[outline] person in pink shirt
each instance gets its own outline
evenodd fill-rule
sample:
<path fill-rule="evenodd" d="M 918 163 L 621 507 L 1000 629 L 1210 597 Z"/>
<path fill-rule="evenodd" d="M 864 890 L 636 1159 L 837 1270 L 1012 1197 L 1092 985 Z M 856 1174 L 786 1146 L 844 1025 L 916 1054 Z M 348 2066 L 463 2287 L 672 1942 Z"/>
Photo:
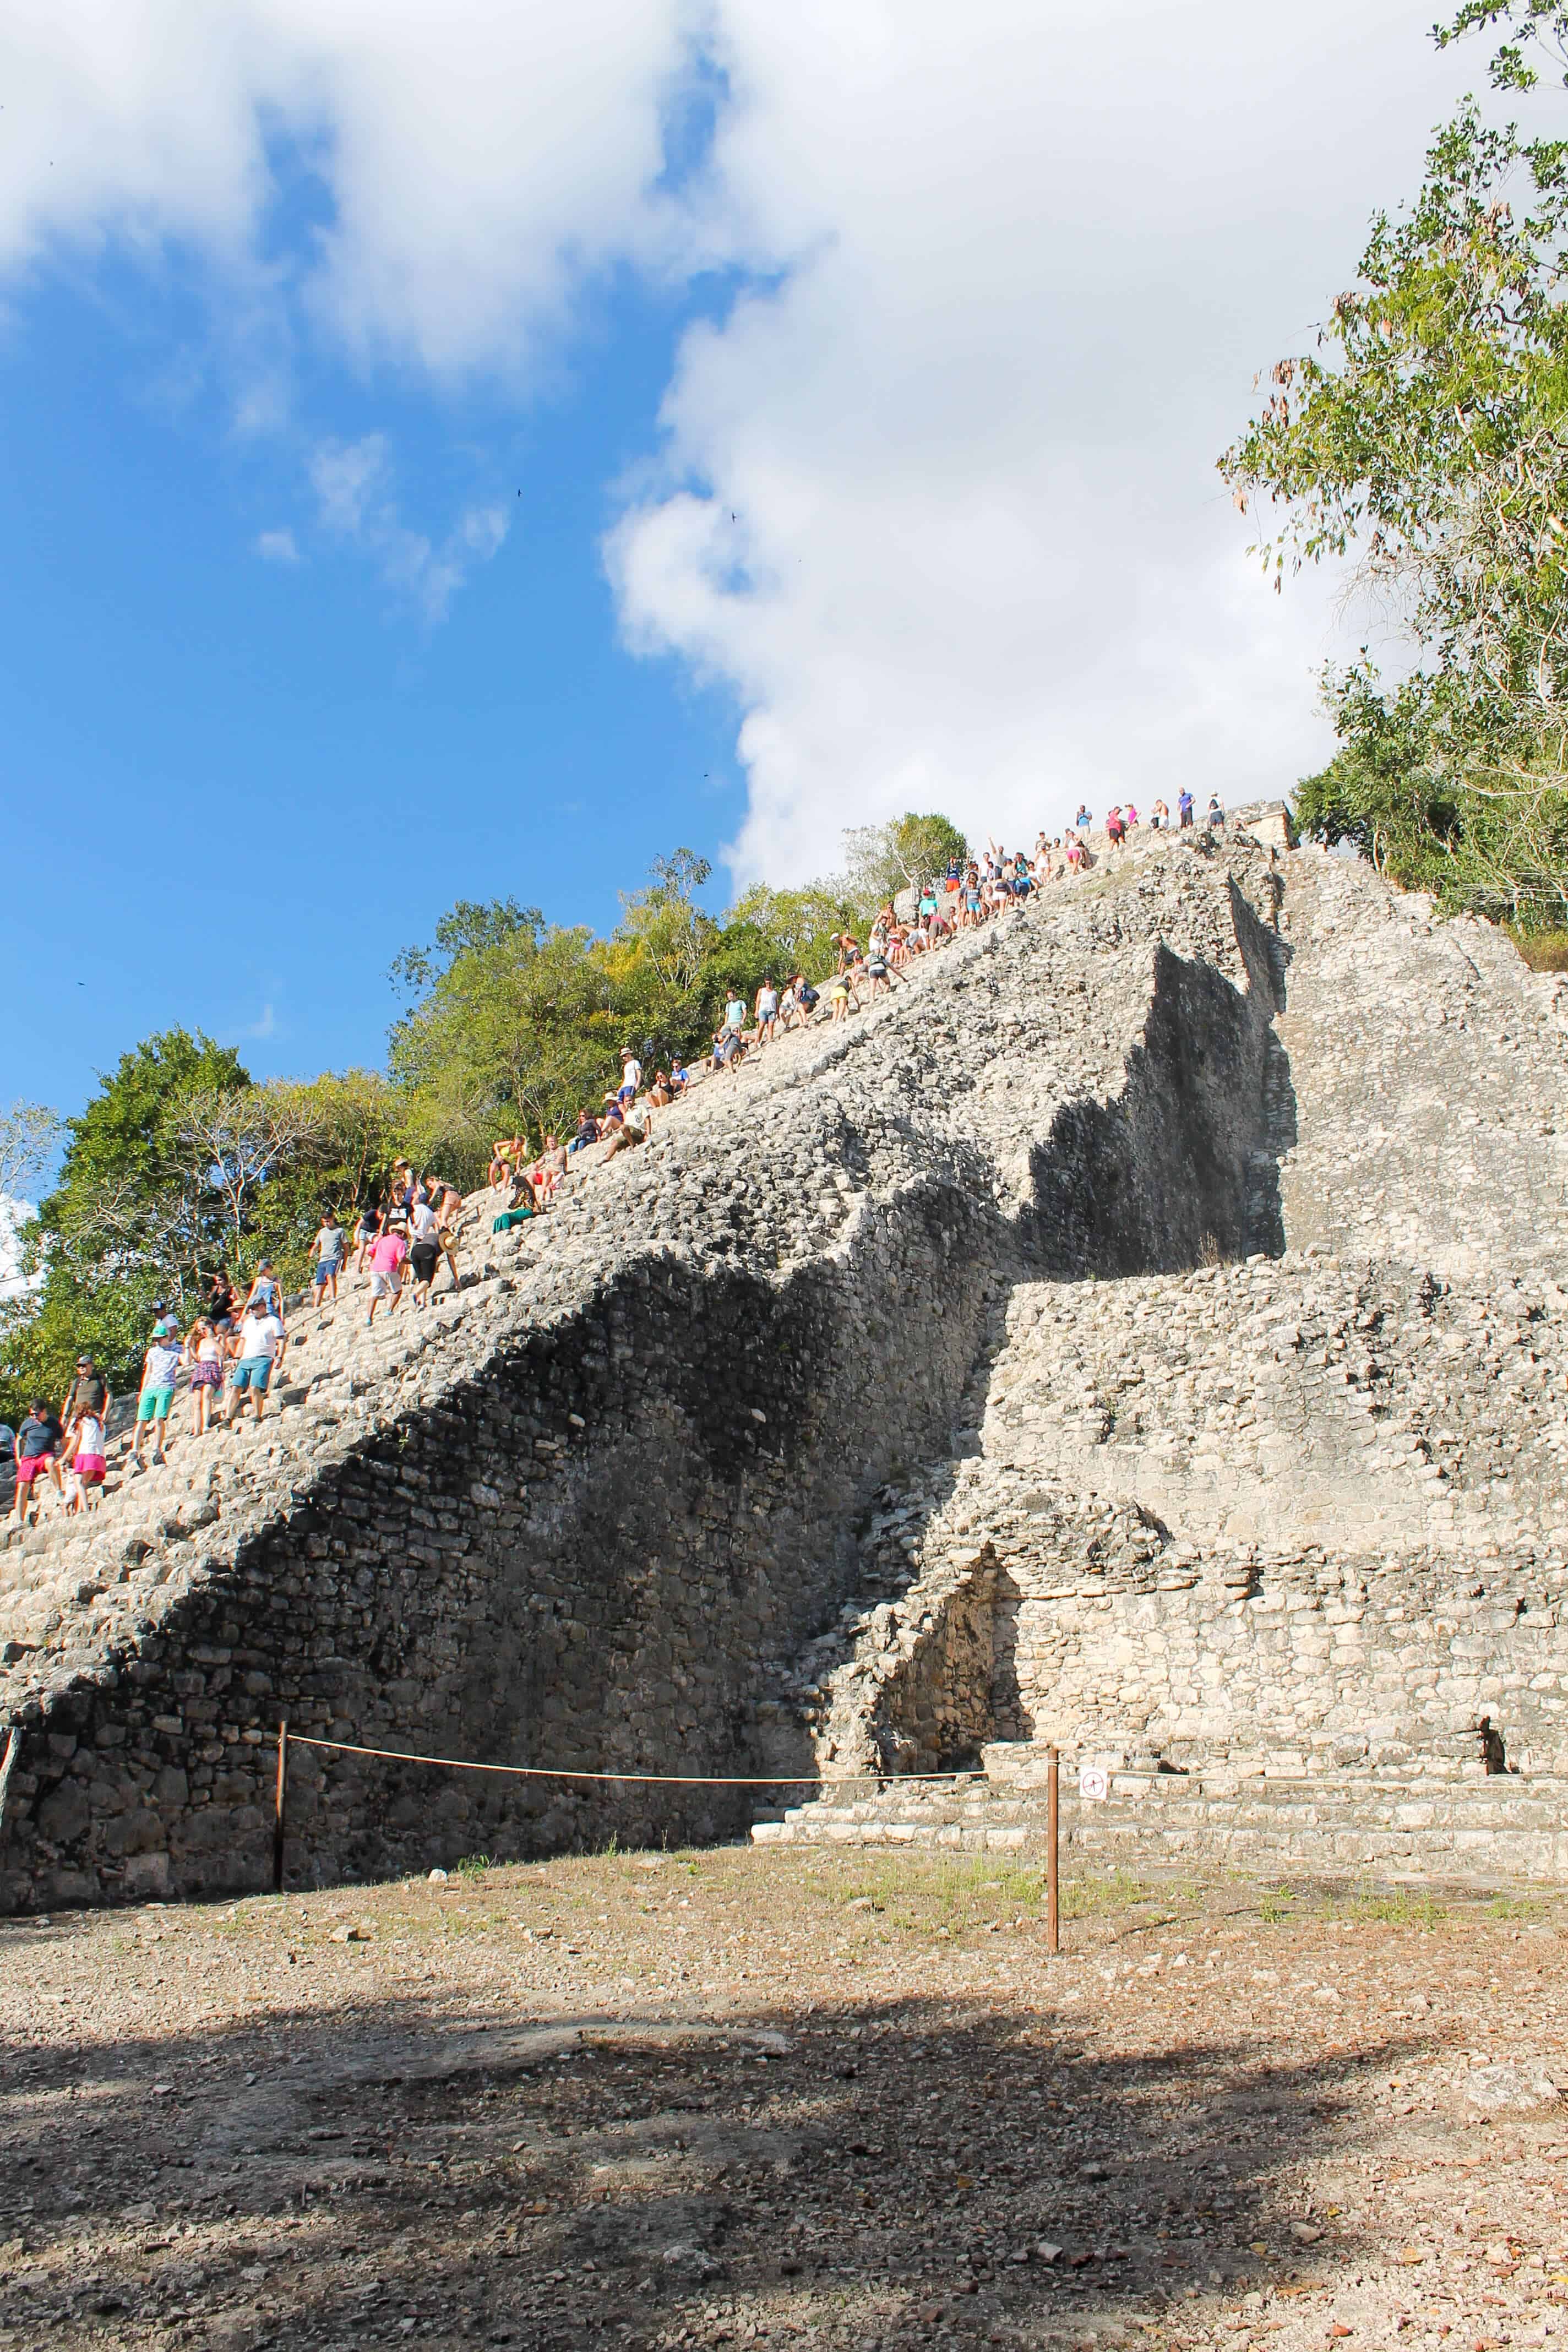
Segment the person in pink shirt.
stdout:
<path fill-rule="evenodd" d="M 393 1229 L 382 1233 L 371 1246 L 368 1255 L 371 1275 L 371 1301 L 366 1318 L 367 1328 L 373 1325 L 377 1306 L 384 1299 L 390 1300 L 389 1312 L 395 1311 L 400 1301 L 402 1290 L 402 1265 L 406 1255 L 406 1245 L 402 1232 Z"/>

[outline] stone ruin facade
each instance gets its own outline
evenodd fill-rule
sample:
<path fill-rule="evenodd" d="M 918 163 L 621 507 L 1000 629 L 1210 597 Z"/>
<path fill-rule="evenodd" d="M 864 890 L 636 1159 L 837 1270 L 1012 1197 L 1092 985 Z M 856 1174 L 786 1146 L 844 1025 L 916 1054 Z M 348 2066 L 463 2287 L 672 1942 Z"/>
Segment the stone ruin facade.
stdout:
<path fill-rule="evenodd" d="M 1029 1779 L 1044 1742 L 1113 1773 L 1247 1771 L 1330 1787 L 1357 1777 L 1437 1786 L 1502 1767 L 1530 1789 L 1568 1771 L 1568 1369 L 1562 1235 L 1568 1176 L 1568 982 L 1531 975 L 1505 938 L 1289 838 L 1265 812 L 1242 834 L 1155 838 L 931 959 L 854 1021 L 784 1039 L 661 1117 L 647 1147 L 576 1178 L 549 1218 L 479 1247 L 464 1286 L 367 1332 L 355 1300 L 296 1318 L 283 1409 L 261 1425 L 179 1447 L 83 1523 L 41 1528 L 0 1550 L 1 1908 L 210 1893 L 268 1884 L 276 1728 L 396 1751 L 571 1770 L 832 1779 L 985 1767 L 993 1789 Z M 768 1791 L 493 1777 L 297 1748 L 288 1869 L 305 1885 L 599 1843 L 744 1835 Z"/>

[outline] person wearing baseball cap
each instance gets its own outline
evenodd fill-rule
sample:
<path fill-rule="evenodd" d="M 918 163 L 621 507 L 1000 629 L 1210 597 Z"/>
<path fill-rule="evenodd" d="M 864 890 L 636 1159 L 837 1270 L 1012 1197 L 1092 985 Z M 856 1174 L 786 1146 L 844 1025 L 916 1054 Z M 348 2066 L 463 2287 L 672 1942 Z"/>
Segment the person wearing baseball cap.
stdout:
<path fill-rule="evenodd" d="M 174 1400 L 175 1381 L 183 1352 L 179 1331 L 171 1319 L 161 1318 L 155 1325 L 144 1355 L 143 1372 L 138 1401 L 132 1446 L 133 1475 L 146 1468 L 142 1452 L 143 1433 L 150 1425 L 153 1434 L 153 1461 L 155 1467 L 163 1465 L 167 1422 Z"/>
<path fill-rule="evenodd" d="M 100 1420 L 106 1418 L 112 1401 L 109 1385 L 98 1369 L 90 1353 L 84 1352 L 77 1358 L 76 1375 L 58 1416 L 67 1431 L 79 1413 L 89 1413 Z"/>

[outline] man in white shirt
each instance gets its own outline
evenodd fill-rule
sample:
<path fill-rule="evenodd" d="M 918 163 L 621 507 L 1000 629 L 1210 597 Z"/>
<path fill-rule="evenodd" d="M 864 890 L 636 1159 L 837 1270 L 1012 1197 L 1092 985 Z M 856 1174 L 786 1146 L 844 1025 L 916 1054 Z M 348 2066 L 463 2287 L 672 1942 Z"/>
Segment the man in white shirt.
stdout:
<path fill-rule="evenodd" d="M 263 1417 L 265 1397 L 275 1363 L 279 1361 L 288 1343 L 283 1322 L 259 1302 L 246 1312 L 240 1327 L 238 1357 L 231 1368 L 227 1418 L 231 1423 L 242 1411 L 247 1395 L 253 1400 L 257 1422 Z"/>

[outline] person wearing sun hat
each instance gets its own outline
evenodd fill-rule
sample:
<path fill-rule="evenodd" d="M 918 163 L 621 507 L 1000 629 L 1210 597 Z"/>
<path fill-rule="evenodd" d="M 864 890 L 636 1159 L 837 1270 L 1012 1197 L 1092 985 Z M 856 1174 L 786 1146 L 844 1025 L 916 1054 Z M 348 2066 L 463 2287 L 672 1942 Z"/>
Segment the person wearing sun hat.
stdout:
<path fill-rule="evenodd" d="M 135 1472 L 146 1468 L 142 1449 L 144 1433 L 150 1426 L 153 1433 L 153 1461 L 155 1467 L 163 1465 L 167 1422 L 174 1400 L 175 1381 L 183 1352 L 181 1335 L 173 1318 L 162 1318 L 155 1323 L 144 1357 L 142 1378 L 138 1400 L 132 1454 Z"/>

